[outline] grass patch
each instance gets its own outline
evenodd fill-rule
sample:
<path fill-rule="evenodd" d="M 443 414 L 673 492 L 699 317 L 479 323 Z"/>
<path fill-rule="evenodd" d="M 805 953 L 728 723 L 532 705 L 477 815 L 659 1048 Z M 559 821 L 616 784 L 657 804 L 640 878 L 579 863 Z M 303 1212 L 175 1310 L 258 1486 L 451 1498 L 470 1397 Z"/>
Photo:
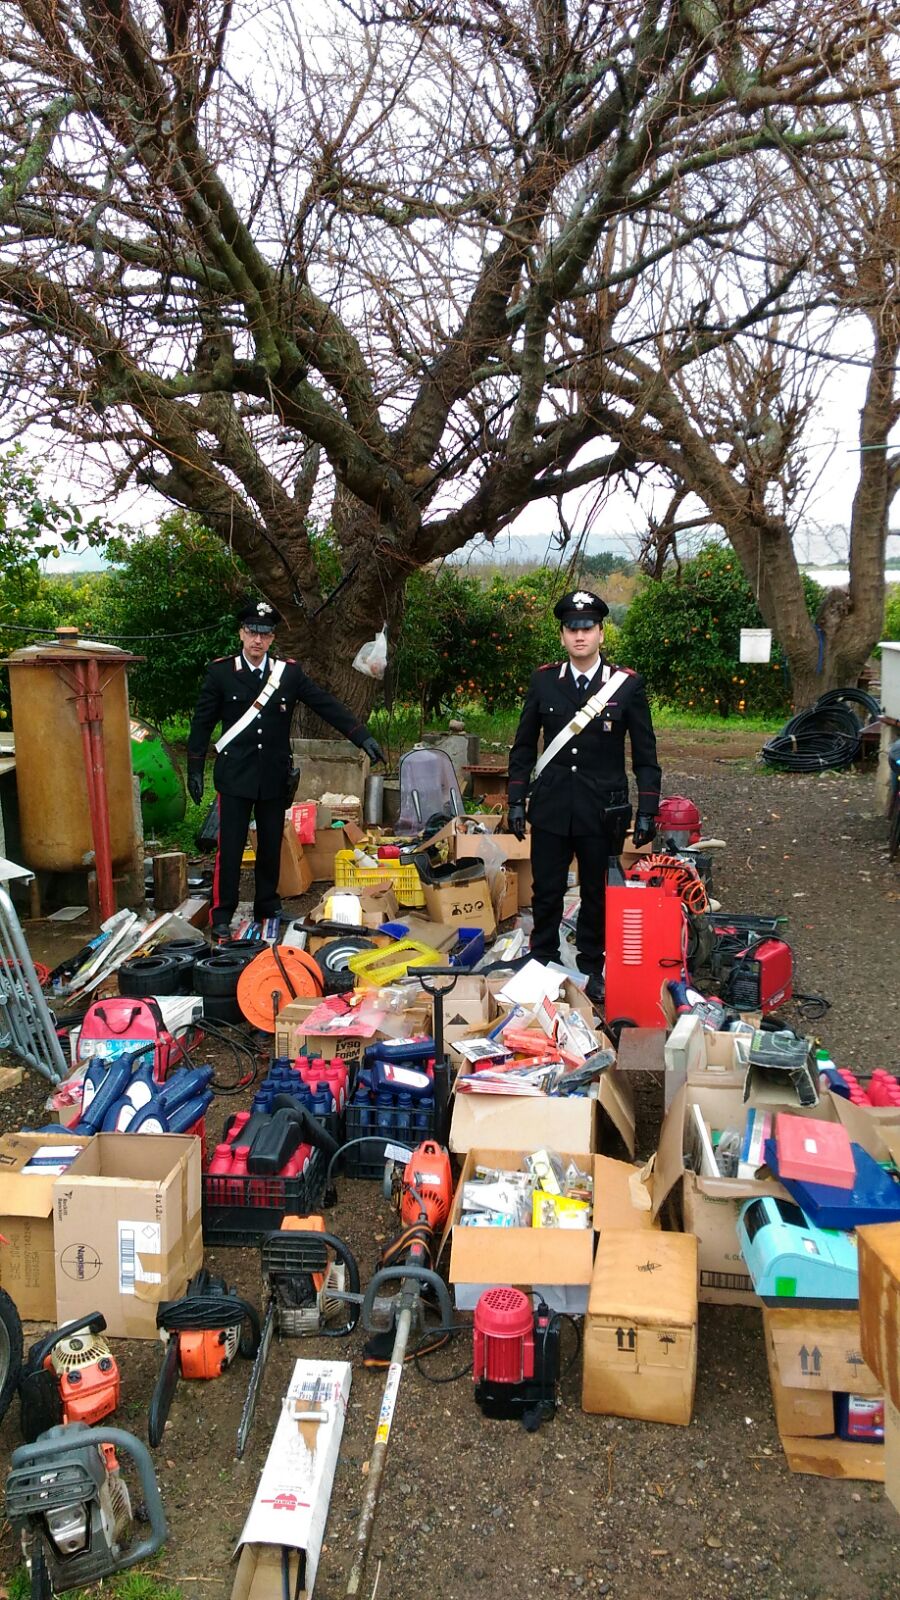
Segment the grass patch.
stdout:
<path fill-rule="evenodd" d="M 157 1579 L 145 1572 L 133 1571 L 103 1581 L 103 1594 L 110 1600 L 187 1600 L 182 1589 Z M 23 1564 L 11 1577 L 8 1590 L 9 1600 L 29 1600 L 31 1592 L 31 1581 L 27 1569 Z M 96 1600 L 98 1590 L 96 1585 L 87 1590 L 66 1591 L 71 1600 Z"/>

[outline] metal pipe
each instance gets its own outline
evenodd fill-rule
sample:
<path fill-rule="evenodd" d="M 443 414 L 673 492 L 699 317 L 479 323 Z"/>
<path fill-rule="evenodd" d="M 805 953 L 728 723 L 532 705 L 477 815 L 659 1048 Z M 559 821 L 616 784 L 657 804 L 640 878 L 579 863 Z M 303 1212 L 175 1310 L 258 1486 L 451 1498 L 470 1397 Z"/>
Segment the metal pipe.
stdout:
<path fill-rule="evenodd" d="M 412 1321 L 412 1307 L 407 1307 L 400 1314 L 373 1447 L 369 1460 L 366 1492 L 357 1527 L 354 1558 L 345 1593 L 348 1598 L 359 1594 L 372 1533 L 393 1419 Z"/>
<path fill-rule="evenodd" d="M 6 890 L 0 886 L 0 951 L 3 963 L 0 973 L 0 1012 L 9 1031 L 9 1048 L 56 1085 L 68 1075 L 69 1070 L 50 1011 L 37 978 L 32 959 L 11 899 Z"/>
<path fill-rule="evenodd" d="M 110 825 L 103 738 L 103 699 L 100 687 L 98 662 L 95 657 L 75 665 L 76 689 L 76 708 L 82 730 L 82 739 L 101 921 L 115 914 L 116 905 L 113 881 Z"/>

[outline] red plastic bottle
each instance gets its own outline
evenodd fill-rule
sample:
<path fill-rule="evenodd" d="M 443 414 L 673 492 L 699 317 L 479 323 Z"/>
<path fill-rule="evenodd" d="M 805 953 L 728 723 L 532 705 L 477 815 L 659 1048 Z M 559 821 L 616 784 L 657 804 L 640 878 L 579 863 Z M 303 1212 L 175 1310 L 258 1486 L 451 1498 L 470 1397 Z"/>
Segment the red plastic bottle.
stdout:
<path fill-rule="evenodd" d="M 231 1173 L 234 1153 L 229 1142 L 217 1145 L 206 1174 L 215 1180 L 208 1185 L 207 1192 L 210 1200 L 216 1204 L 226 1204 L 228 1200 L 228 1185 L 223 1175 Z"/>

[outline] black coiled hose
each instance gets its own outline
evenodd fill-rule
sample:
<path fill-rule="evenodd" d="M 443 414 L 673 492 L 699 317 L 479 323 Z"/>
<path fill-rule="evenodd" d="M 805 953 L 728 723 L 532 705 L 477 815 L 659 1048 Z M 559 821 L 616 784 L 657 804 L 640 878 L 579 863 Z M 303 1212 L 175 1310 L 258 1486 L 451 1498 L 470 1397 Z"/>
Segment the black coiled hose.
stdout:
<path fill-rule="evenodd" d="M 792 717 L 780 732 L 763 746 L 760 756 L 765 763 L 789 771 L 804 773 L 843 768 L 851 764 L 859 754 L 863 721 L 848 702 L 859 704 L 867 713 L 877 715 L 878 707 L 873 697 L 862 691 L 851 688 L 828 691 L 818 698 L 814 706 Z"/>

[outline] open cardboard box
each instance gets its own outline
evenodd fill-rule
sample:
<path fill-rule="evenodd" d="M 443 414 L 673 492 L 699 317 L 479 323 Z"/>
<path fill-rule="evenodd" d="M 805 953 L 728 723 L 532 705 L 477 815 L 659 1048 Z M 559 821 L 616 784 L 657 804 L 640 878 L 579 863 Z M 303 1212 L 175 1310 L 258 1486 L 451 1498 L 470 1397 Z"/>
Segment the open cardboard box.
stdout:
<path fill-rule="evenodd" d="M 525 1227 L 501 1228 L 475 1228 L 459 1225 L 463 1187 L 478 1165 L 514 1170 L 523 1170 L 524 1153 L 521 1149 L 471 1149 L 466 1155 L 442 1245 L 450 1244 L 449 1278 L 456 1291 L 457 1304 L 472 1309 L 483 1289 L 497 1284 L 558 1287 L 580 1291 L 569 1310 L 579 1303 L 585 1309 L 593 1261 L 594 1233 L 592 1227 L 575 1230 Z M 591 1153 L 558 1152 L 564 1161 L 573 1160 L 583 1171 L 592 1171 Z"/>
<path fill-rule="evenodd" d="M 321 997 L 313 1001 L 294 1001 L 278 1015 L 275 1037 L 275 1053 L 293 1058 L 300 1054 L 331 1059 L 351 1060 L 360 1056 L 368 1046 L 382 1039 L 429 1035 L 432 1027 L 431 1002 L 426 999 L 419 1005 L 411 1005 L 397 1017 L 391 1017 L 391 1028 L 360 1025 L 354 1012 L 348 1013 L 345 1024 L 330 1031 L 311 1031 L 307 1018 L 324 1003 Z M 402 1024 L 403 1034 L 397 1032 L 398 1024 Z"/>
<path fill-rule="evenodd" d="M 56 1292 L 53 1223 L 53 1188 L 57 1174 L 51 1167 L 44 1173 L 22 1171 L 38 1150 L 82 1148 L 91 1141 L 84 1136 L 35 1132 L 3 1135 L 0 1139 L 0 1232 L 5 1242 L 0 1245 L 0 1285 L 13 1299 L 21 1317 L 30 1320 L 54 1322 L 56 1318 Z"/>
<path fill-rule="evenodd" d="M 407 917 L 401 914 L 392 883 L 386 879 L 382 882 L 348 891 L 329 889 L 308 914 L 307 920 L 318 922 L 328 919 L 327 901 L 333 893 L 352 892 L 360 902 L 360 926 L 376 932 L 384 922 L 407 921 Z M 327 934 L 328 940 L 335 935 Z"/>
<path fill-rule="evenodd" d="M 845 1439 L 835 1434 L 835 1392 L 879 1397 L 882 1387 L 863 1359 L 860 1336 L 860 1319 L 858 1311 L 805 1308 L 764 1308 L 763 1315 L 765 1345 L 777 1425 L 789 1467 L 794 1472 L 827 1477 L 883 1481 L 885 1476 L 885 1450 L 883 1445 Z"/>
<path fill-rule="evenodd" d="M 629 1162 L 598 1154 L 593 1157 L 593 1224 L 595 1232 L 601 1234 L 607 1229 L 644 1232 L 660 1230 L 660 1222 L 653 1210 L 653 1159 L 642 1167 Z"/>
<path fill-rule="evenodd" d="M 595 1151 L 601 1149 L 634 1151 L 635 1123 L 633 1099 L 628 1082 L 611 1067 L 601 1076 L 597 1098 L 576 1096 L 524 1096 L 465 1093 L 454 1093 L 449 1148 L 459 1154 L 475 1148 L 488 1149 L 495 1145 L 531 1152 L 543 1147 Z"/>
<path fill-rule="evenodd" d="M 156 1311 L 160 1301 L 181 1297 L 192 1274 L 202 1265 L 200 1140 L 192 1135 L 136 1135 L 101 1132 L 87 1143 L 65 1174 L 53 1184 L 56 1317 L 60 1326 L 102 1308 L 110 1335 L 157 1340 Z"/>
<path fill-rule="evenodd" d="M 313 1593 L 351 1385 L 350 1363 L 298 1359 L 295 1363 L 257 1489 L 237 1547 L 238 1563 L 231 1594 L 233 1600 L 282 1600 L 282 1549 L 290 1551 L 289 1592 L 300 1600 L 309 1600 Z M 303 1576 L 297 1588 L 294 1583 L 302 1566 Z"/>
<path fill-rule="evenodd" d="M 279 895 L 288 898 L 301 896 L 306 893 L 314 880 L 312 868 L 288 816 L 285 821 L 283 830 L 277 891 Z"/>
<path fill-rule="evenodd" d="M 670 1198 L 679 1212 L 684 1231 L 695 1234 L 699 1242 L 699 1298 L 702 1303 L 749 1305 L 759 1304 L 740 1250 L 736 1230 L 738 1212 L 745 1200 L 770 1193 L 788 1200 L 787 1192 L 772 1179 L 737 1180 L 702 1175 L 687 1168 L 684 1154 L 690 1146 L 690 1120 L 695 1104 L 709 1127 L 720 1130 L 744 1128 L 748 1110 L 739 1084 L 729 1086 L 687 1083 L 677 1093 L 662 1123 L 654 1173 L 654 1216 Z"/>

